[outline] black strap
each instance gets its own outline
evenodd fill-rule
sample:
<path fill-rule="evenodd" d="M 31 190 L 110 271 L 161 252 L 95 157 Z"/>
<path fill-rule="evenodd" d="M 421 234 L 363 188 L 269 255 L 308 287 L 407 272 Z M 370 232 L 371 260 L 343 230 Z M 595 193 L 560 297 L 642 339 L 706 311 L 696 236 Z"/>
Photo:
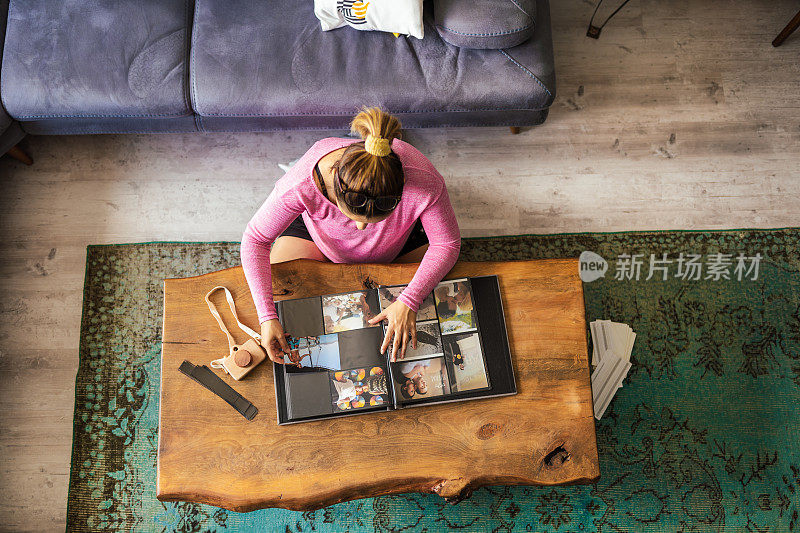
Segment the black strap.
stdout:
<path fill-rule="evenodd" d="M 243 397 L 226 383 L 210 369 L 204 365 L 200 366 L 196 366 L 188 361 L 184 361 L 179 368 L 182 373 L 188 376 L 224 400 L 248 420 L 252 420 L 258 412 L 258 409 L 250 402 Z"/>
<path fill-rule="evenodd" d="M 593 25 L 594 18 L 603 0 L 599 0 L 594 12 L 590 20 L 589 25 L 587 32 L 587 36 L 596 39 L 598 39 L 601 31 L 605 25 L 609 22 L 611 18 L 617 14 L 628 2 L 630 0 L 624 0 L 618 8 L 609 15 L 603 24 L 598 27 Z"/>
<path fill-rule="evenodd" d="M 327 188 L 324 182 L 321 172 L 317 163 L 314 168 L 314 176 L 317 186 L 320 190 L 325 198 L 330 201 L 334 203 L 328 195 Z"/>

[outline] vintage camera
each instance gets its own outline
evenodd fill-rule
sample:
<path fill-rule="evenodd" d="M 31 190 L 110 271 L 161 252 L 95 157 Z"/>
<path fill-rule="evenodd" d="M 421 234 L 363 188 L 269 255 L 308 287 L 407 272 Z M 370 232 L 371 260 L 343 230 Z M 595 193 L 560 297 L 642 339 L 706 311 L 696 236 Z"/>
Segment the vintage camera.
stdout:
<path fill-rule="evenodd" d="M 222 368 L 236 380 L 240 380 L 259 364 L 265 360 L 267 356 L 266 352 L 260 344 L 251 338 L 241 345 L 234 345 L 232 349 L 232 353 L 226 357 L 212 362 L 211 366 L 217 368 Z"/>

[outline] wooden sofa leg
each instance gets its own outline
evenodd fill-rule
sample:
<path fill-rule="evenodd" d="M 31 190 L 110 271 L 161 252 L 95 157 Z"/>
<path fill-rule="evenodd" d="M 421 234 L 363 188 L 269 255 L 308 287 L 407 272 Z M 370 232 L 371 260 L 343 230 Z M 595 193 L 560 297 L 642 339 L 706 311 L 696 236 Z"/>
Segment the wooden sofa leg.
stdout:
<path fill-rule="evenodd" d="M 510 127 L 511 133 L 516 135 L 520 133 L 520 127 L 512 127 L 514 126 Z"/>
<path fill-rule="evenodd" d="M 8 150 L 7 154 L 13 158 L 29 166 L 33 164 L 33 161 L 18 145 L 13 147 Z"/>

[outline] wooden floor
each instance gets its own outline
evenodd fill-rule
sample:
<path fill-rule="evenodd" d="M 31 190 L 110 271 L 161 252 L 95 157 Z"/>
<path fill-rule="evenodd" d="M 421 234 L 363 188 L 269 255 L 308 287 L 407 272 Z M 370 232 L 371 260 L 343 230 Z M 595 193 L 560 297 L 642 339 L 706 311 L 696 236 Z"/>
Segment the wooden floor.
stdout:
<path fill-rule="evenodd" d="M 606 28 L 598 42 L 584 36 L 594 4 L 589 0 L 568 0 L 552 3 L 558 96 L 545 125 L 512 137 L 507 128 L 414 130 L 405 137 L 430 158 L 445 177 L 463 232 L 467 236 L 521 233 L 800 226 L 800 31 L 776 49 L 769 44 L 799 8 L 794 0 L 729 2 L 692 0 L 631 2 Z M 29 137 L 23 144 L 37 163 L 26 168 L 7 158 L 0 159 L 0 284 L 0 530 L 52 531 L 64 528 L 72 426 L 72 413 L 86 244 L 158 240 L 238 240 L 245 224 L 282 173 L 275 164 L 298 158 L 323 132 L 292 133 Z"/>

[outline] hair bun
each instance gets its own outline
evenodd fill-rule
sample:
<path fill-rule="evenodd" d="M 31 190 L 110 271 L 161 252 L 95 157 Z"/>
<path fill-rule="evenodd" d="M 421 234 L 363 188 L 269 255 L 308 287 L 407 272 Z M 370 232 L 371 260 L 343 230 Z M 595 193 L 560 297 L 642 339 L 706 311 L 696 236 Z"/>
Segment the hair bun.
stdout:
<path fill-rule="evenodd" d="M 400 136 L 401 127 L 398 119 L 376 107 L 363 109 L 352 119 L 351 130 L 362 138 L 363 142 L 348 143 L 338 162 L 339 183 L 345 184 L 348 190 L 362 193 L 368 196 L 402 196 L 405 181 L 402 162 L 397 154 L 391 148 L 392 140 Z M 388 212 L 378 210 L 374 202 L 368 202 L 361 208 L 345 207 L 354 215 L 364 217 L 368 220 L 386 216 Z M 344 200 L 339 188 L 334 187 L 337 201 Z"/>
<path fill-rule="evenodd" d="M 391 150 L 391 143 L 393 139 L 399 137 L 401 129 L 400 121 L 395 117 L 377 107 L 364 107 L 354 118 L 351 123 L 351 131 L 358 134 L 365 142 L 365 149 L 370 153 L 377 156 L 386 156 Z M 367 148 L 368 143 L 373 149 Z"/>
<path fill-rule="evenodd" d="M 365 138 L 365 150 L 369 153 L 375 156 L 382 157 L 387 156 L 391 151 L 390 140 L 370 134 Z"/>

